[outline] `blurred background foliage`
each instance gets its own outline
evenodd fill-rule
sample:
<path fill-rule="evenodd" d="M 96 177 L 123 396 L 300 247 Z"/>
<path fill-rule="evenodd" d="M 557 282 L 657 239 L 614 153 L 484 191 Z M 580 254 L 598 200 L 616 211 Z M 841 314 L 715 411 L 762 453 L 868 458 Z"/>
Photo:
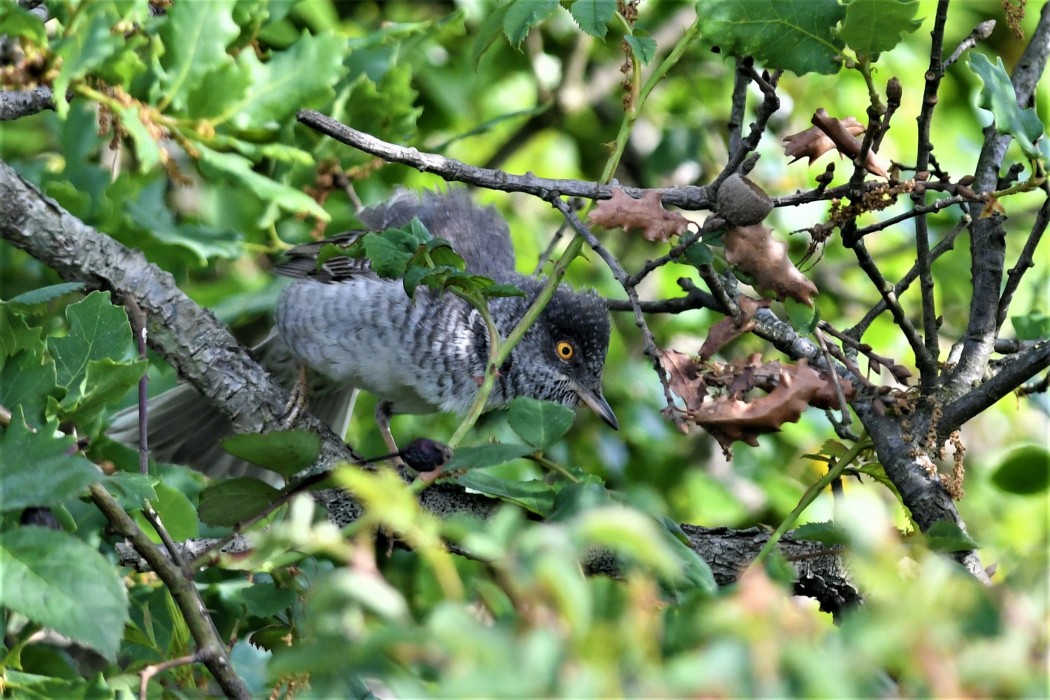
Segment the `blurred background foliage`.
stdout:
<path fill-rule="evenodd" d="M 441 179 L 361 154 L 296 124 L 295 109 L 311 107 L 382 139 L 513 172 L 593 181 L 600 176 L 623 118 L 620 27 L 601 40 L 583 34 L 566 11 L 557 10 L 515 48 L 502 38 L 478 44 L 496 2 L 249 1 L 228 10 L 223 2 L 174 2 L 166 17 L 146 17 L 145 3 L 47 3 L 60 23 L 81 23 L 82 34 L 64 38 L 64 62 L 46 65 L 76 85 L 66 113 L 46 112 L 3 124 L 0 156 L 84 222 L 144 253 L 250 344 L 264 336 L 282 281 L 269 270 L 284 247 L 356 226 L 353 201 L 337 186 L 322 203 L 329 222 L 311 214 L 292 193 L 318 191 L 318 175 L 340 166 L 365 205 L 381 202 L 396 188 L 440 188 Z M 864 515 L 850 526 L 869 539 L 856 560 L 858 578 L 880 594 L 836 631 L 826 617 L 757 575 L 715 600 L 698 595 L 672 608 L 645 605 L 662 594 L 654 579 L 634 573 L 619 585 L 604 579 L 575 580 L 578 597 L 551 602 L 554 619 L 516 617 L 478 565 L 460 560 L 458 574 L 500 614 L 488 624 L 437 595 L 429 566 L 402 551 L 382 563 L 390 598 L 347 580 L 325 577 L 318 617 L 305 614 L 313 642 L 278 658 L 270 673 L 311 673 L 314 693 L 341 692 L 363 674 L 382 679 L 398 696 L 683 694 L 872 696 L 896 689 L 906 695 L 1044 693 L 1045 635 L 1047 540 L 1047 492 L 1026 496 L 1003 492 L 990 476 L 1018 445 L 1047 443 L 1047 401 L 1041 396 L 1005 399 L 965 427 L 966 496 L 958 506 L 1002 587 L 984 591 L 936 556 L 918 552 L 886 534 L 891 525 L 907 528 L 908 520 L 891 494 L 872 481 L 845 483 L 847 506 L 836 513 L 829 493 L 804 514 L 804 521 Z M 549 457 L 599 476 L 611 488 L 679 522 L 732 527 L 779 524 L 824 467 L 803 457 L 834 435 L 825 416 L 814 408 L 754 449 L 738 445 L 731 463 L 699 429 L 683 436 L 661 415 L 662 393 L 630 315 L 618 313 L 605 376 L 606 396 L 621 420 L 616 433 L 585 411 Z M 616 176 L 622 184 L 655 187 L 709 183 L 725 164 L 734 60 L 713 51 L 714 36 L 695 42 L 645 105 Z M 780 139 L 808 127 L 815 109 L 864 120 L 868 94 L 860 73 L 845 70 L 833 75 L 785 75 L 778 89 L 782 105 L 763 138 L 752 178 L 774 197 L 811 189 L 828 161 L 788 163 Z M 937 160 L 954 177 L 973 171 L 988 115 L 974 107 L 980 80 L 960 62 L 947 71 L 933 125 Z M 882 152 L 905 163 L 912 158 L 935 4 L 919 2 L 922 26 L 876 63 L 876 84 L 899 76 L 905 93 Z M 805 271 L 819 287 L 819 315 L 838 328 L 852 325 L 878 298 L 850 253 L 832 239 Z M 497 208 L 509 221 L 521 271 L 531 273 L 562 220 L 548 204 L 525 195 L 479 191 L 476 198 Z M 934 267 L 945 349 L 958 338 L 969 310 L 969 258 L 964 236 Z M 997 18 L 996 32 L 976 49 L 1013 66 L 1025 43 L 1013 35 L 997 0 L 973 0 L 953 5 L 944 46 L 950 51 L 981 20 Z M 179 41 L 195 25 L 211 34 L 200 44 L 261 72 L 265 56 L 274 72 L 246 85 L 225 60 L 193 90 L 178 91 Z M 694 311 L 648 318 L 659 346 L 695 354 L 717 314 Z M 0 299 L 58 282 L 57 273 L 0 241 Z M 637 24 L 665 51 L 696 17 L 692 3 L 641 2 Z M 867 241 L 887 278 L 898 278 L 913 264 L 913 227 L 905 223 Z M 810 242 L 800 230 L 826 218 L 826 203 L 776 210 L 770 221 L 798 261 Z M 1014 300 L 1017 315 L 1047 313 L 1046 245 Z M 605 243 L 630 272 L 665 251 L 639 237 L 615 231 L 603 234 Z M 572 264 L 569 282 L 618 299 L 624 294 L 595 255 Z M 216 574 L 208 592 L 221 624 L 244 619 L 239 582 Z M 864 337 L 879 353 L 911 366 L 909 346 L 886 314 Z M 362 397 L 347 439 L 365 455 L 383 453 L 368 397 Z M 1008 262 L 1017 256 L 1042 195 L 1038 191 L 1012 200 Z M 639 289 L 645 300 L 679 296 L 678 277 L 697 277 L 693 267 L 671 264 L 652 274 Z M 457 424 L 452 416 L 396 417 L 395 435 L 447 438 Z M 542 548 L 525 524 L 507 515 L 501 546 L 527 553 Z M 89 78 L 101 65 L 102 77 L 164 114 L 138 118 L 123 97 Z M 137 66 L 130 54 L 158 34 L 168 44 L 156 64 Z M 744 337 L 722 351 L 725 358 L 775 352 L 756 337 Z M 504 415 L 483 418 L 472 442 L 510 435 Z M 151 393 L 174 385 L 173 371 L 160 361 L 150 367 Z M 168 127 L 167 163 L 151 151 L 149 128 Z M 958 211 L 929 217 L 937 241 L 958 222 Z M 492 471 L 509 479 L 538 474 L 521 461 Z M 295 604 L 282 599 L 256 601 L 258 619 Z M 107 33 L 113 19 L 138 17 L 141 32 Z M 1050 116 L 1050 97 L 1042 89 L 1035 108 L 1045 123 Z M 234 658 L 247 669 L 257 653 L 241 643 Z M 401 597 L 411 610 L 381 609 L 375 601 Z M 1039 8 L 1029 7 L 1020 27 L 1030 36 Z M 112 114 L 125 125 L 124 138 L 113 139 Z M 559 614 L 587 618 L 556 624 Z M 849 175 L 841 160 L 835 185 Z M 246 172 L 280 184 L 273 190 Z M 200 488 L 183 476 L 189 497 Z"/>

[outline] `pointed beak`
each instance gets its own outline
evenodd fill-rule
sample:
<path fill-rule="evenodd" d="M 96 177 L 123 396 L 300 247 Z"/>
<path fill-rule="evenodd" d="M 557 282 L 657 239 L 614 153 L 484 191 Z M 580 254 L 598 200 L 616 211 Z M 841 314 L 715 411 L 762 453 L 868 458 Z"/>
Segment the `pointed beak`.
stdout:
<path fill-rule="evenodd" d="M 602 395 L 591 390 L 583 386 L 578 383 L 574 383 L 574 387 L 581 400 L 592 410 L 606 423 L 615 430 L 618 430 L 618 421 L 612 409 Z"/>

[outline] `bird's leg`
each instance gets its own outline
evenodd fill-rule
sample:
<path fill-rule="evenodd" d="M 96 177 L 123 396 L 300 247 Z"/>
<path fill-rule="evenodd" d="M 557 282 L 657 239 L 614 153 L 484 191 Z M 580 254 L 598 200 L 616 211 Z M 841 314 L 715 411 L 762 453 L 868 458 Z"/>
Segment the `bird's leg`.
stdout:
<path fill-rule="evenodd" d="M 309 391 L 309 387 L 307 379 L 306 365 L 299 365 L 299 369 L 296 381 L 290 390 L 290 398 L 280 422 L 287 428 L 291 426 L 298 418 L 307 405 Z"/>
<path fill-rule="evenodd" d="M 387 401 L 379 401 L 376 406 L 375 413 L 375 419 L 383 440 L 391 454 L 397 454 L 399 450 L 390 431 L 390 421 L 392 414 L 392 403 Z M 404 464 L 403 460 L 398 456 L 393 459 L 398 464 Z"/>

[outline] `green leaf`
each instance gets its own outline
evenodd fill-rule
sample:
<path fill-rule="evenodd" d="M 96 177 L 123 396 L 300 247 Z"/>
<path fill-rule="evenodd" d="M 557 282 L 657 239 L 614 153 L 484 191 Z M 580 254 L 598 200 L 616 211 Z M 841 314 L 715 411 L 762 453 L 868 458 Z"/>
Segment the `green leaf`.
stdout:
<path fill-rule="evenodd" d="M 25 39 L 38 46 L 44 46 L 46 42 L 46 30 L 40 18 L 22 7 L 15 3 L 5 3 L 0 6 L 0 35 L 17 36 Z"/>
<path fill-rule="evenodd" d="M 401 229 L 391 229 L 378 233 L 373 233 L 366 236 L 364 242 L 366 254 L 372 264 L 373 269 L 379 277 L 392 278 L 398 278 L 404 275 L 410 262 L 421 244 L 413 234 Z"/>
<path fill-rule="evenodd" d="M 233 63 L 233 59 L 225 49 L 240 35 L 240 29 L 232 18 L 234 0 L 197 0 L 187 3 L 174 3 L 158 33 L 165 49 L 160 58 L 157 79 L 152 88 L 154 98 L 180 112 L 187 110 L 191 93 L 198 89 L 209 74 Z"/>
<path fill-rule="evenodd" d="M 162 524 L 174 540 L 185 540 L 199 536 L 199 525 L 197 511 L 184 493 L 162 482 L 158 482 L 153 485 L 156 497 L 149 502 L 159 517 Z M 159 535 L 141 513 L 137 511 L 135 518 L 139 525 L 154 541 L 159 543 L 161 540 Z"/>
<path fill-rule="evenodd" d="M 121 123 L 130 135 L 135 151 L 138 167 L 138 172 L 147 172 L 160 163 L 161 157 L 160 147 L 142 121 L 140 109 L 136 106 L 126 109 L 122 109 L 119 114 Z"/>
<path fill-rule="evenodd" d="M 832 28 L 844 17 L 845 9 L 835 0 L 705 0 L 697 6 L 698 21 L 705 39 L 718 45 L 724 53 L 737 57 L 752 56 L 767 67 L 790 70 L 799 75 L 811 72 L 830 74 L 837 73 L 841 66 L 837 58 L 845 44 L 832 34 Z"/>
<path fill-rule="evenodd" d="M 219 526 L 233 526 L 261 512 L 278 498 L 280 491 L 258 479 L 245 477 L 240 477 L 215 483 L 200 493 L 199 514 L 201 520 L 206 523 Z"/>
<path fill-rule="evenodd" d="M 64 337 L 50 337 L 46 343 L 55 361 L 58 385 L 66 389 L 66 396 L 54 406 L 62 418 L 76 421 L 84 427 L 97 421 L 105 405 L 119 400 L 138 382 L 146 368 L 147 361 L 137 359 L 126 312 L 110 303 L 109 293 L 93 292 L 82 300 L 67 307 L 65 315 L 69 324 L 69 333 Z"/>
<path fill-rule="evenodd" d="M 68 114 L 69 106 L 66 96 L 69 86 L 101 66 L 124 46 L 124 38 L 120 33 L 111 31 L 111 27 L 119 20 L 113 3 L 85 3 L 74 16 L 63 37 L 54 43 L 53 48 L 61 68 L 53 83 L 53 92 L 56 111 L 64 118 Z"/>
<path fill-rule="evenodd" d="M 582 31 L 602 40 L 607 32 L 607 26 L 615 15 L 617 4 L 616 0 L 575 0 L 569 8 L 570 14 Z"/>
<path fill-rule="evenodd" d="M 0 542 L 0 604 L 42 625 L 53 629 L 98 652 L 111 662 L 115 661 L 128 617 L 127 593 L 113 565 L 94 549 L 64 532 L 36 527 L 21 527 L 5 532 Z"/>
<path fill-rule="evenodd" d="M 1039 311 L 1034 311 L 1022 316 L 1012 316 L 1011 320 L 1017 335 L 1018 340 L 1039 340 L 1050 337 L 1050 317 Z"/>
<path fill-rule="evenodd" d="M 588 545 L 608 548 L 617 554 L 644 565 L 662 577 L 674 578 L 681 574 L 680 561 L 670 546 L 667 538 L 661 533 L 662 529 L 652 518 L 636 510 L 618 505 L 609 505 L 584 511 L 573 524 L 572 531 Z"/>
<path fill-rule="evenodd" d="M 555 497 L 552 511 L 549 520 L 554 521 L 567 521 L 590 509 L 608 506 L 614 503 L 612 495 L 604 485 L 598 481 L 592 479 L 588 479 L 577 483 L 569 484 L 560 489 Z"/>
<path fill-rule="evenodd" d="M 314 463 L 320 453 L 320 437 L 315 433 L 305 430 L 289 430 L 258 434 L 245 434 L 235 435 L 222 440 L 222 447 L 232 455 L 256 465 L 275 472 L 287 478 L 305 469 Z"/>
<path fill-rule="evenodd" d="M 288 212 L 295 214 L 306 213 L 326 223 L 330 220 L 329 214 L 312 198 L 301 191 L 255 172 L 252 163 L 242 156 L 214 151 L 197 143 L 196 147 L 200 156 L 199 163 L 202 172 L 206 177 L 225 178 L 248 189 L 263 203 L 273 204 Z"/>
<path fill-rule="evenodd" d="M 22 351 L 6 360 L 0 370 L 0 406 L 16 406 L 20 408 L 26 424 L 36 429 L 42 428 L 47 420 L 46 408 L 51 400 L 55 400 L 64 394 L 64 390 L 57 386 L 54 362 L 49 356 L 29 351 Z"/>
<path fill-rule="evenodd" d="M 1050 485 L 1050 452 L 1042 445 L 1025 445 L 1010 452 L 995 469 L 991 476 L 992 482 L 1003 491 L 1014 494 L 1029 495 L 1044 492 Z"/>
<path fill-rule="evenodd" d="M 41 329 L 29 326 L 21 314 L 17 313 L 10 302 L 0 302 L 0 351 L 4 352 L 0 359 L 11 357 L 23 350 L 30 350 L 32 354 L 39 355 L 45 352 Z M 0 383 L 0 392 L 4 384 Z"/>
<path fill-rule="evenodd" d="M 679 526 L 666 518 L 662 518 L 663 529 L 662 533 L 664 541 L 681 560 L 683 580 L 692 587 L 699 590 L 708 595 L 713 595 L 717 593 L 719 588 L 709 564 L 694 550 L 689 545 L 687 537 L 684 542 L 678 535 L 678 533 L 685 537 Z"/>
<path fill-rule="evenodd" d="M 0 434 L 0 512 L 18 511 L 29 506 L 43 507 L 57 504 L 79 495 L 91 484 L 101 480 L 103 474 L 93 463 L 78 453 L 71 453 L 76 441 L 73 437 L 59 434 L 54 423 L 33 431 L 25 424 L 21 406 L 15 405 L 10 423 Z"/>
<path fill-rule="evenodd" d="M 228 229 L 220 229 L 193 223 L 177 223 L 174 215 L 166 200 L 167 180 L 159 178 L 144 187 L 136 197 L 123 201 L 123 208 L 130 218 L 141 230 L 141 235 L 150 237 L 165 245 L 185 250 L 194 256 L 198 265 L 202 267 L 208 264 L 215 258 L 237 259 L 243 252 L 240 235 L 235 231 Z"/>
<path fill-rule="evenodd" d="M 488 14 L 481 26 L 476 30 L 471 49 L 471 58 L 475 68 L 479 68 L 480 60 L 488 50 L 499 37 L 509 8 L 509 4 L 503 3 L 494 8 Z"/>
<path fill-rule="evenodd" d="M 918 0 L 844 0 L 845 16 L 836 34 L 859 56 L 871 57 L 894 48 L 902 39 L 902 35 L 916 31 L 921 25 L 921 20 L 914 19 L 919 6 Z"/>
<path fill-rule="evenodd" d="M 479 471 L 472 471 L 458 476 L 453 480 L 459 485 L 518 506 L 543 517 L 549 516 L 552 511 L 555 497 L 555 488 L 541 480 L 519 481 L 494 477 Z"/>
<path fill-rule="evenodd" d="M 632 34 L 624 36 L 624 39 L 629 45 L 635 57 L 643 64 L 647 64 L 651 62 L 655 56 L 657 46 L 655 41 L 647 36 L 642 30 L 635 30 Z"/>
<path fill-rule="evenodd" d="M 698 268 L 704 265 L 710 264 L 714 260 L 714 256 L 709 246 L 702 242 L 698 242 L 684 250 L 684 257 L 689 263 Z"/>
<path fill-rule="evenodd" d="M 977 106 L 992 112 L 998 133 L 1012 135 L 1028 158 L 1037 159 L 1042 158 L 1042 152 L 1034 143 L 1044 135 L 1044 127 L 1034 108 L 1023 109 L 1018 105 L 1015 91 L 1001 59 L 997 57 L 994 66 L 983 54 L 971 52 L 968 59 L 968 66 L 984 83 Z"/>
<path fill-rule="evenodd" d="M 526 445 L 503 443 L 492 443 L 482 445 L 456 448 L 452 459 L 446 467 L 446 471 L 470 470 L 498 465 L 532 454 L 536 449 Z"/>
<path fill-rule="evenodd" d="M 819 542 L 830 546 L 835 545 L 848 545 L 852 542 L 848 531 L 832 522 L 805 523 L 794 530 L 790 533 L 793 539 Z"/>
<path fill-rule="evenodd" d="M 526 297 L 525 293 L 519 288 L 511 284 L 492 284 L 484 287 L 481 291 L 482 296 L 486 298 L 509 297 Z"/>
<path fill-rule="evenodd" d="M 943 552 L 969 551 L 979 549 L 979 545 L 965 532 L 956 524 L 949 521 L 943 520 L 935 523 L 924 533 L 927 547 L 932 551 Z"/>
<path fill-rule="evenodd" d="M 408 62 L 391 66 L 376 83 L 368 75 L 361 75 L 352 85 L 346 103 L 345 114 L 341 121 L 350 124 L 368 124 L 370 135 L 397 143 L 411 143 L 416 133 L 416 121 L 423 109 L 415 106 L 417 93 L 413 87 L 413 72 Z M 341 147 L 338 157 L 345 158 L 345 147 Z"/>
<path fill-rule="evenodd" d="M 29 291 L 19 295 L 7 301 L 7 304 L 26 306 L 45 304 L 67 294 L 84 290 L 86 285 L 82 282 L 67 282 L 48 286 Z"/>
<path fill-rule="evenodd" d="M 503 29 L 508 41 L 512 46 L 519 47 L 531 28 L 539 24 L 554 12 L 559 5 L 558 0 L 513 0 L 507 9 L 503 21 Z"/>
<path fill-rule="evenodd" d="M 239 599 L 244 604 L 248 614 L 260 617 L 270 617 L 294 606 L 297 600 L 296 591 L 289 588 L 278 588 L 273 581 L 267 582 L 258 582 L 244 590 Z"/>
<path fill-rule="evenodd" d="M 155 501 L 158 497 L 155 488 L 156 479 L 150 475 L 133 472 L 118 471 L 106 478 L 106 487 L 126 511 L 133 512 L 141 510 L 147 501 Z"/>
<path fill-rule="evenodd" d="M 250 87 L 238 101 L 229 105 L 226 114 L 232 114 L 231 124 L 238 130 L 264 129 L 275 131 L 281 128 L 298 109 L 319 105 L 322 99 L 329 101 L 334 94 L 332 86 L 338 82 L 344 71 L 343 58 L 346 52 L 346 39 L 334 33 L 324 33 L 316 36 L 304 34 L 289 48 L 280 52 L 274 52 L 270 60 L 265 63 L 261 62 L 254 51 L 242 51 L 237 58 L 238 65 L 250 78 Z"/>
<path fill-rule="evenodd" d="M 508 407 L 508 422 L 512 429 L 524 440 L 538 449 L 545 449 L 557 441 L 571 428 L 575 415 L 571 408 L 557 403 L 542 401 L 527 397 L 517 397 Z"/>
<path fill-rule="evenodd" d="M 784 302 L 791 325 L 798 332 L 802 334 L 810 334 L 815 330 L 820 321 L 819 309 L 815 306 L 810 306 L 790 298 L 786 298 Z"/>

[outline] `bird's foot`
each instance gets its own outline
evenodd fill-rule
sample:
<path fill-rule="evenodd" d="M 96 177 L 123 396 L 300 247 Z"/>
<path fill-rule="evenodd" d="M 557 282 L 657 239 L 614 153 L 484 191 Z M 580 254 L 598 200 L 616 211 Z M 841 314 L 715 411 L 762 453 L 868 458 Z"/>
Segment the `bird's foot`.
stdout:
<path fill-rule="evenodd" d="M 290 428 L 298 419 L 307 405 L 308 401 L 309 388 L 307 380 L 306 369 L 305 365 L 300 365 L 298 375 L 296 381 L 290 391 L 290 399 L 279 421 L 285 430 Z"/>

